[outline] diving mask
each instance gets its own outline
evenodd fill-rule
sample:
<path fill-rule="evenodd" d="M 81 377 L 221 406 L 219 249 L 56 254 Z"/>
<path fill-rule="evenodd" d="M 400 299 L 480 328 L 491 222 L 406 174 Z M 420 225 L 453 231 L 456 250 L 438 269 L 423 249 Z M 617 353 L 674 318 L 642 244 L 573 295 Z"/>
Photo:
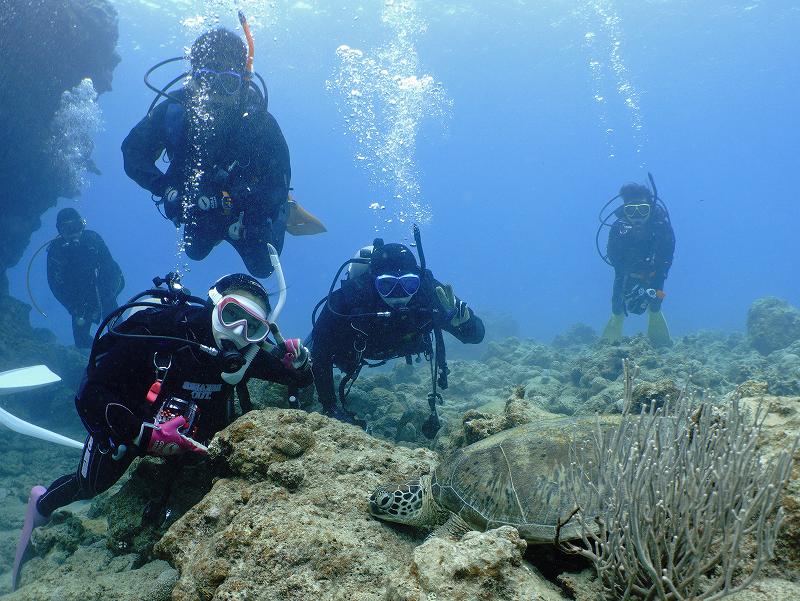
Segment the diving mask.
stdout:
<path fill-rule="evenodd" d="M 414 294 L 419 290 L 420 284 L 420 276 L 413 273 L 408 273 L 398 276 L 387 274 L 380 275 L 375 278 L 375 286 L 377 291 L 383 300 L 389 305 L 393 307 L 401 307 L 406 305 Z"/>
<path fill-rule="evenodd" d="M 637 204 L 625 204 L 623 207 L 623 212 L 627 220 L 637 222 L 645 221 L 649 218 L 651 211 L 651 205 L 648 203 L 639 203 Z"/>
<path fill-rule="evenodd" d="M 408 273 L 407 274 L 396 276 L 388 274 L 380 275 L 375 278 L 375 285 L 378 292 L 384 298 L 391 297 L 399 284 L 406 296 L 411 296 L 417 292 L 420 286 L 420 278 L 418 274 Z"/>
<path fill-rule="evenodd" d="M 193 76 L 204 88 L 230 96 L 237 94 L 241 89 L 243 78 L 242 74 L 232 70 L 224 71 L 218 71 L 211 69 L 201 68 L 194 71 Z"/>
<path fill-rule="evenodd" d="M 212 320 L 212 326 L 214 330 L 215 338 L 232 340 L 240 348 L 252 344 L 259 344 L 264 340 L 270 331 L 264 308 L 253 301 L 243 296 L 235 294 L 230 294 L 221 299 L 214 308 Z"/>
<path fill-rule="evenodd" d="M 65 221 L 59 224 L 58 227 L 59 234 L 66 240 L 74 240 L 78 239 L 84 230 L 85 226 L 85 222 L 81 219 L 71 220 Z"/>

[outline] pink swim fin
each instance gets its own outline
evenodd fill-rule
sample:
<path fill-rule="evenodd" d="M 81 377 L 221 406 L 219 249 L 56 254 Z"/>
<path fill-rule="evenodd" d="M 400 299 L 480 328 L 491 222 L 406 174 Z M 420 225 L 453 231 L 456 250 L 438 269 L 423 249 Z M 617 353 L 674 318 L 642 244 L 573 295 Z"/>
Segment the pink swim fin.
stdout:
<path fill-rule="evenodd" d="M 39 513 L 37 506 L 37 502 L 47 489 L 43 486 L 37 485 L 31 489 L 23 527 L 17 547 L 12 573 L 12 591 L 17 589 L 19 573 L 23 563 L 23 559 L 28 548 L 33 530 L 38 527 L 48 522 L 48 518 Z"/>

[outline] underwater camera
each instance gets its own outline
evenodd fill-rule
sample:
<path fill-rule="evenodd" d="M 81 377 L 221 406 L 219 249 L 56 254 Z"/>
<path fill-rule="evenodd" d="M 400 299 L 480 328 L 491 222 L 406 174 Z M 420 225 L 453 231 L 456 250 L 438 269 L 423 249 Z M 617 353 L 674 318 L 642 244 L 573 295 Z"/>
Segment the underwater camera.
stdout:
<path fill-rule="evenodd" d="M 640 315 L 644 313 L 652 301 L 657 298 L 658 292 L 653 288 L 648 288 L 636 282 L 625 294 L 624 297 L 625 310 L 630 314 Z"/>
<path fill-rule="evenodd" d="M 171 397 L 162 404 L 155 416 L 154 424 L 158 426 L 167 422 L 181 415 L 186 421 L 186 425 L 177 430 L 182 435 L 194 438 L 198 429 L 198 418 L 199 410 L 196 403 L 175 397 Z"/>

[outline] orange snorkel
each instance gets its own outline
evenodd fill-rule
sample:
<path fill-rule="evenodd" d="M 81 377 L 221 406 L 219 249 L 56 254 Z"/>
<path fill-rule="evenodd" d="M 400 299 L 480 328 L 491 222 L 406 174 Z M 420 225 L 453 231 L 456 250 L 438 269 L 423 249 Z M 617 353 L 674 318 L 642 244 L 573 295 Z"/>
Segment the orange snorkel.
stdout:
<path fill-rule="evenodd" d="M 238 13 L 239 20 L 244 32 L 247 41 L 248 49 L 245 78 L 249 81 L 252 80 L 254 55 L 254 40 L 250 28 L 243 11 L 239 10 Z"/>

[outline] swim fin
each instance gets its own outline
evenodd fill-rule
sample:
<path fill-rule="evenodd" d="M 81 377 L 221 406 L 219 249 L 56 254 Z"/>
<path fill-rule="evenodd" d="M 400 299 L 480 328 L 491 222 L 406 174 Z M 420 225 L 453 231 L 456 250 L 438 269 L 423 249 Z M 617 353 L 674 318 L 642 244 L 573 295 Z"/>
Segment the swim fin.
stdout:
<path fill-rule="evenodd" d="M 38 527 L 43 525 L 49 521 L 49 518 L 42 515 L 37 508 L 37 502 L 47 489 L 43 486 L 38 485 L 31 488 L 24 522 L 16 550 L 15 558 L 12 571 L 12 581 L 11 585 L 12 591 L 16 590 L 18 582 L 20 570 L 24 562 L 25 554 L 29 546 L 33 530 Z"/>
<path fill-rule="evenodd" d="M 313 235 L 326 232 L 327 228 L 319 219 L 309 212 L 290 196 L 289 203 L 290 210 L 286 228 L 286 232 L 294 236 Z"/>
<path fill-rule="evenodd" d="M 620 314 L 612 314 L 602 334 L 601 339 L 606 342 L 615 343 L 621 341 L 624 319 L 624 315 Z"/>
<path fill-rule="evenodd" d="M 672 345 L 672 342 L 667 324 L 662 311 L 648 311 L 648 327 L 647 334 L 651 344 L 655 347 L 667 347 Z"/>
<path fill-rule="evenodd" d="M 0 395 L 16 393 L 36 388 L 57 382 L 62 379 L 54 373 L 45 365 L 36 365 L 34 366 L 21 368 L 0 372 Z"/>

